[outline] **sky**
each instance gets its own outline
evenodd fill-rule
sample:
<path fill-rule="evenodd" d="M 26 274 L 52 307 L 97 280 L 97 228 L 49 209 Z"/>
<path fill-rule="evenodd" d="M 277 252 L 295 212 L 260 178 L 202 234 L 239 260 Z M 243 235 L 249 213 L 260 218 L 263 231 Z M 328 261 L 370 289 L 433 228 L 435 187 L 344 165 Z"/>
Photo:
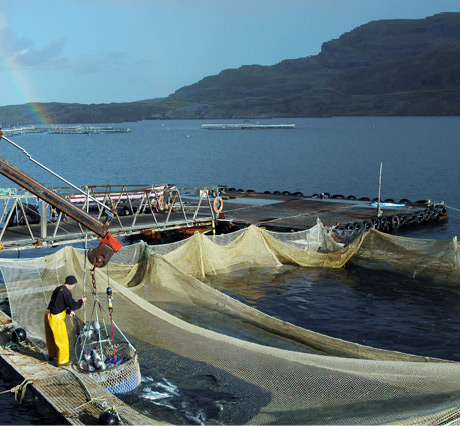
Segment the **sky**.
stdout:
<path fill-rule="evenodd" d="M 0 106 L 39 102 L 95 103 L 128 102 L 167 96 L 182 87 L 229 68 L 237 68 L 243 65 L 273 65 L 283 60 L 311 56 L 320 53 L 322 44 L 370 21 L 384 19 L 416 19 L 442 12 L 460 12 L 460 0 L 109 0 L 0 0 Z"/>

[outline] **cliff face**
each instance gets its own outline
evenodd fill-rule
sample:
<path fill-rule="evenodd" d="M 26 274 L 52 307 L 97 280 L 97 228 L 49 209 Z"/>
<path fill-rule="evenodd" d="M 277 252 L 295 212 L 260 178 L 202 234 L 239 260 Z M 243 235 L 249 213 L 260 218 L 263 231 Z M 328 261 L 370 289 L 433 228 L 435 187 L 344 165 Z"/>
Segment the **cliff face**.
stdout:
<path fill-rule="evenodd" d="M 460 14 L 454 13 L 444 13 L 421 20 L 407 20 L 377 21 L 371 22 L 343 35 L 338 39 L 323 44 L 319 57 L 323 65 L 330 68 L 344 69 L 358 67 L 364 67 L 396 61 L 405 61 L 410 57 L 414 57 L 441 50 L 460 47 Z"/>
<path fill-rule="evenodd" d="M 146 119 L 306 117 L 361 115 L 460 115 L 460 13 L 444 13 L 418 20 L 391 20 L 373 21 L 344 34 L 340 38 L 324 43 L 319 55 L 283 61 L 273 66 L 254 65 L 225 70 L 217 75 L 207 77 L 192 85 L 181 88 L 167 98 L 123 104 L 93 105 L 59 104 L 45 104 L 49 112 L 50 120 L 57 123 L 132 121 Z M 14 122 L 24 122 L 15 118 L 10 107 L 1 107 L 0 112 L 0 122 L 4 121 L 9 110 L 8 119 Z"/>
<path fill-rule="evenodd" d="M 159 115 L 165 117 L 182 117 L 186 114 L 195 117 L 258 117 L 281 116 L 299 117 L 341 115 L 460 115 L 460 13 L 444 13 L 420 20 L 387 20 L 371 22 L 324 44 L 319 55 L 295 60 L 287 60 L 270 67 L 251 66 L 233 70 L 226 70 L 216 76 L 208 77 L 193 85 L 182 88 L 167 99 L 183 105 Z"/>

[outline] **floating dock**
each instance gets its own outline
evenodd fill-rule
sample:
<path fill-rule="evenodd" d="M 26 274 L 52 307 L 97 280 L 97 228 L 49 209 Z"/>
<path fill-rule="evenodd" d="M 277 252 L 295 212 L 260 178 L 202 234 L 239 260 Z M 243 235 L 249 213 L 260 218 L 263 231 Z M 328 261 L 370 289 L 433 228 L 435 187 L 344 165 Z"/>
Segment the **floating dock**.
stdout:
<path fill-rule="evenodd" d="M 7 128 L 2 129 L 2 132 L 6 137 L 38 133 L 59 134 L 83 134 L 88 135 L 92 134 L 115 133 L 128 133 L 132 130 L 128 128 L 115 128 L 111 126 L 97 126 L 75 125 L 73 126 L 54 125 L 50 126 L 30 126 Z"/>
<path fill-rule="evenodd" d="M 270 193 L 257 193 L 251 190 L 244 191 L 233 188 L 224 188 L 223 211 L 226 219 L 238 226 L 246 226 L 252 224 L 276 231 L 285 232 L 302 230 L 311 228 L 316 224 L 318 219 L 328 228 L 340 242 L 347 243 L 363 232 L 371 228 L 375 228 L 383 232 L 393 232 L 400 229 L 444 222 L 448 220 L 447 209 L 443 203 L 435 203 L 428 200 L 411 201 L 407 199 L 396 200 L 390 199 L 381 200 L 379 209 L 378 200 L 365 197 L 334 195 L 323 193 L 306 196 L 299 192 L 291 193 L 287 191 Z"/>
<path fill-rule="evenodd" d="M 164 424 L 163 422 L 146 417 L 134 410 L 99 384 L 88 374 L 83 374 L 70 367 L 57 367 L 45 361 L 44 355 L 40 352 L 27 349 L 20 344 L 19 350 L 15 350 L 14 347 L 8 348 L 12 323 L 11 318 L 0 310 L 0 361 L 2 374 L 9 376 L 18 383 L 16 390 L 16 395 L 21 395 L 23 391 L 29 390 L 53 411 L 62 418 L 63 422 L 74 425 L 82 425 L 99 424 L 99 416 L 107 409 L 114 406 L 124 424 L 138 425 L 157 424 Z"/>
<path fill-rule="evenodd" d="M 204 124 L 200 127 L 203 129 L 210 130 L 252 130 L 275 129 L 295 129 L 295 124 L 257 124 L 259 123 L 254 124 L 247 122 L 242 123 L 214 124 Z"/>
<path fill-rule="evenodd" d="M 444 204 L 423 200 L 412 201 L 405 199 L 397 200 L 383 199 L 379 207 L 376 199 L 320 193 L 307 196 L 299 192 L 271 192 L 257 193 L 252 190 L 245 190 L 226 187 L 181 188 L 169 185 L 133 186 L 87 187 L 88 195 L 109 205 L 114 213 L 109 229 L 114 236 L 121 237 L 141 235 L 156 239 L 158 243 L 170 242 L 187 237 L 195 232 L 211 232 L 220 233 L 254 225 L 281 232 L 287 232 L 308 229 L 314 226 L 318 218 L 339 241 L 346 244 L 368 229 L 375 228 L 385 233 L 448 221 L 447 209 Z M 0 199 L 3 204 L 1 220 L 0 241 L 3 251 L 15 251 L 33 248 L 42 248 L 96 239 L 97 235 L 87 231 L 75 221 L 54 210 L 31 194 L 9 189 Z M 102 221 L 106 220 L 105 211 L 92 200 L 88 203 L 85 194 L 64 192 L 65 197 L 85 209 Z M 216 207 L 217 194 L 222 205 Z"/>

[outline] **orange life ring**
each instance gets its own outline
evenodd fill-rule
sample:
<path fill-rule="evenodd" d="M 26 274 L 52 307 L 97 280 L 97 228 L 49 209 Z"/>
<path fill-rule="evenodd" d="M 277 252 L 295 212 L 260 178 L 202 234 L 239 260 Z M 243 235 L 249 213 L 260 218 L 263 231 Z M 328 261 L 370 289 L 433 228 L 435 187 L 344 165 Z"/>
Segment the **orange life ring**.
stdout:
<path fill-rule="evenodd" d="M 217 214 L 219 214 L 222 212 L 223 208 L 223 202 L 222 198 L 218 196 L 219 197 L 214 198 L 213 205 L 214 212 Z M 220 205 L 219 206 L 219 207 L 216 206 Z"/>

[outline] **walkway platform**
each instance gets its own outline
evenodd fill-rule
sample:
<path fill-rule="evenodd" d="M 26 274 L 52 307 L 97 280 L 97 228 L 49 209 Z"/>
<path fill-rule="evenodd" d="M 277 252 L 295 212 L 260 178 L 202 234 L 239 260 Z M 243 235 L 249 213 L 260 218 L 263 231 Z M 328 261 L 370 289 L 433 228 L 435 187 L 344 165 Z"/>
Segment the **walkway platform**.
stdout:
<path fill-rule="evenodd" d="M 118 187 L 112 186 L 87 188 L 88 195 L 69 192 L 69 188 L 55 188 L 56 192 L 60 191 L 61 196 L 79 208 L 89 212 L 89 214 L 102 223 L 107 219 L 107 209 L 114 213 L 110 222 L 109 231 L 116 237 L 132 236 L 147 232 L 171 232 L 179 230 L 211 229 L 217 218 L 212 206 L 213 194 L 217 194 L 217 187 L 209 188 L 179 188 L 169 185 L 142 186 Z M 3 213 L 1 217 L 0 244 L 4 252 L 35 248 L 53 247 L 59 245 L 80 242 L 87 237 L 90 242 L 98 237 L 95 233 L 86 229 L 80 224 L 30 193 L 14 189 L 8 194 L 0 196 L 0 203 L 3 203 Z"/>
<path fill-rule="evenodd" d="M 373 227 L 385 232 L 409 226 L 422 226 L 432 223 L 444 222 L 448 219 L 447 210 L 443 203 L 434 203 L 422 200 L 411 202 L 407 199 L 402 202 L 382 202 L 380 208 L 381 214 L 379 215 L 376 203 L 368 199 L 356 199 L 332 198 L 328 195 L 319 195 L 312 197 L 307 197 L 302 195 L 258 193 L 251 191 L 239 191 L 227 189 L 223 198 L 225 219 L 231 221 L 234 225 L 243 226 L 251 224 L 278 231 L 302 230 L 313 227 L 319 218 L 327 228 L 333 228 L 339 238 Z"/>
<path fill-rule="evenodd" d="M 373 227 L 385 233 L 409 226 L 421 226 L 447 221 L 447 210 L 443 203 L 420 200 L 413 202 L 406 200 L 385 200 L 381 203 L 379 214 L 377 204 L 368 198 L 333 196 L 324 193 L 306 197 L 300 193 L 258 193 L 225 187 L 179 188 L 169 185 L 157 185 L 149 187 L 141 186 L 116 188 L 110 186 L 98 191 L 96 187 L 91 187 L 90 195 L 110 206 L 115 213 L 109 227 L 110 232 L 117 237 L 135 236 L 140 234 L 157 238 L 159 243 L 165 243 L 165 234 L 172 240 L 182 238 L 196 231 L 207 231 L 226 232 L 228 225 L 240 227 L 255 225 L 278 231 L 304 230 L 313 227 L 319 219 L 327 227 L 333 230 L 334 234 L 340 242 L 347 243 L 359 233 Z M 60 245 L 81 242 L 87 234 L 88 241 L 96 239 L 97 235 L 91 231 L 87 232 L 81 225 L 57 212 L 31 194 L 14 193 L 0 197 L 4 204 L 2 219 L 3 227 L 0 232 L 0 243 L 4 252 L 33 248 L 52 247 Z M 101 222 L 105 220 L 105 210 L 82 194 L 64 193 L 65 197 L 86 210 Z M 223 208 L 220 213 L 214 204 L 217 193 L 222 199 Z M 34 211 L 28 210 L 33 202 L 37 206 Z"/>
<path fill-rule="evenodd" d="M 200 127 L 203 129 L 210 130 L 255 130 L 278 129 L 295 129 L 295 124 L 254 124 L 247 122 L 237 124 L 230 123 L 222 124 L 204 124 Z"/>
<path fill-rule="evenodd" d="M 99 417 L 106 408 L 115 407 L 123 422 L 119 424 L 141 425 L 156 424 L 164 424 L 163 422 L 146 417 L 131 408 L 105 388 L 101 386 L 88 375 L 80 373 L 70 367 L 56 367 L 46 362 L 42 353 L 29 351 L 27 354 L 13 349 L 9 349 L 4 347 L 10 340 L 11 318 L 0 310 L 0 368 L 3 375 L 9 376 L 16 380 L 18 385 L 22 384 L 52 410 L 62 417 L 63 422 L 74 425 L 85 425 L 98 424 Z M 19 389 L 19 396 L 23 391 Z"/>

